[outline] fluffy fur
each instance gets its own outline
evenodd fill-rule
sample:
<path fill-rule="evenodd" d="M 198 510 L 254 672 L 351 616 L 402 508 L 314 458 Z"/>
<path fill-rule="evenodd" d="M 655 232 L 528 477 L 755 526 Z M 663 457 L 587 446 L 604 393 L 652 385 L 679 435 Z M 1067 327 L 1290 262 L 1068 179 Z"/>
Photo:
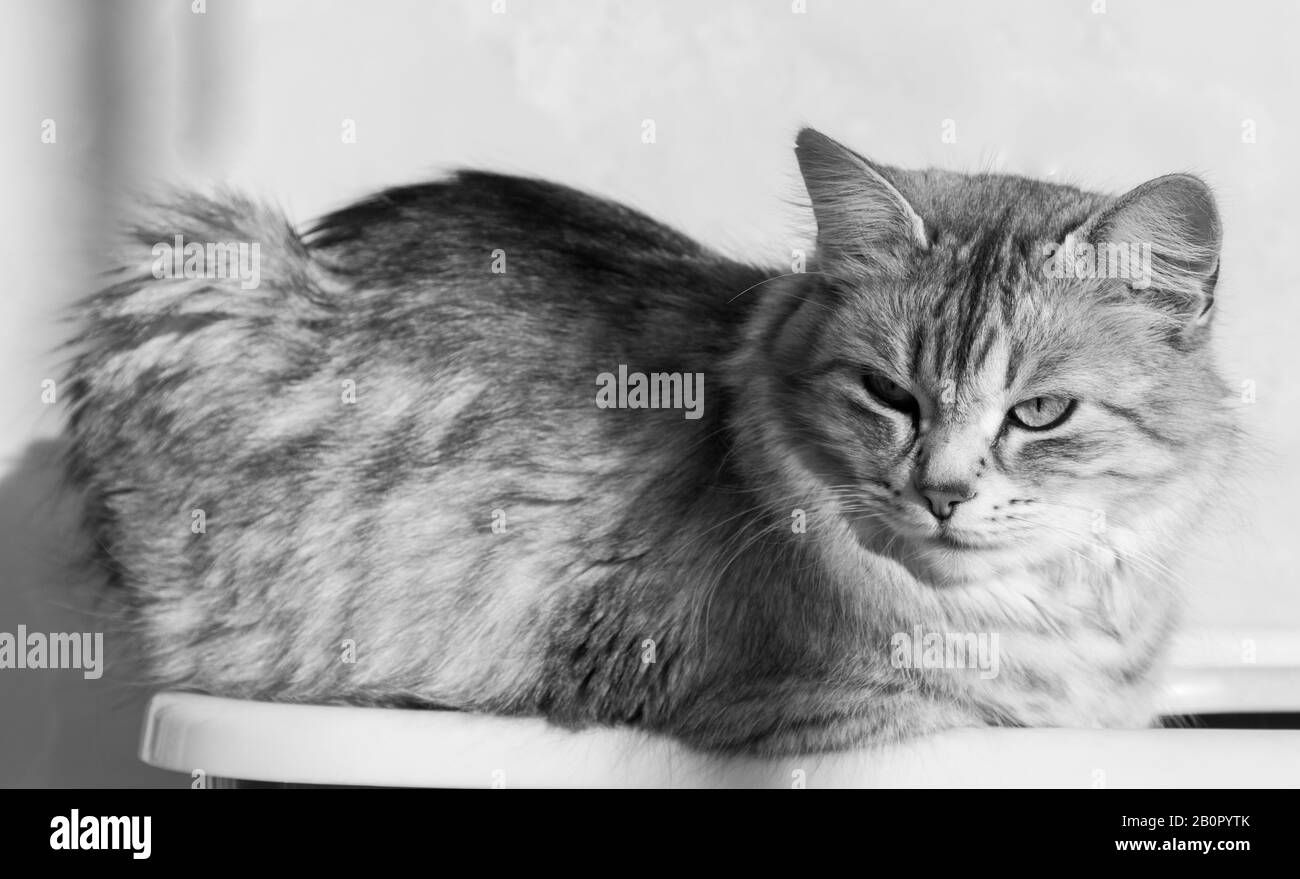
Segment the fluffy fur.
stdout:
<path fill-rule="evenodd" d="M 565 726 L 632 723 L 710 750 L 786 753 L 858 746 L 960 725 L 1139 725 L 1149 722 L 1150 676 L 1179 612 L 1172 566 L 1233 435 L 1207 342 L 1219 233 L 1212 197 L 1194 177 L 1161 178 L 1119 199 L 1015 177 L 888 169 L 806 129 L 797 149 L 820 228 L 815 259 L 803 275 L 735 263 L 630 209 L 545 182 L 480 173 L 387 192 L 327 217 L 301 236 L 276 210 L 237 196 L 183 195 L 152 211 L 135 232 L 111 286 L 86 301 L 71 385 L 69 474 L 88 491 L 88 515 L 125 602 L 153 684 L 252 699 L 427 706 L 546 717 Z M 1056 280 L 1041 272 L 1045 245 L 1116 236 L 1157 242 L 1161 282 L 1141 292 L 1116 279 Z M 596 378 L 621 364 L 645 372 L 705 373 L 704 417 L 684 420 L 680 410 L 596 408 Z M 245 291 L 236 280 L 154 278 L 150 248 L 174 239 L 261 244 L 261 286 Z M 1000 634 L 1001 674 L 988 680 L 972 669 L 895 668 L 892 635 L 924 631 Z M 1066 424 L 1040 433 L 1018 429 L 1006 416 L 1017 403 L 1045 394 L 1078 400 Z M 885 406 L 863 383 L 868 374 L 890 380 L 917 403 L 910 413 Z M 967 499 L 943 522 L 929 511 L 925 490 L 960 485 Z"/>

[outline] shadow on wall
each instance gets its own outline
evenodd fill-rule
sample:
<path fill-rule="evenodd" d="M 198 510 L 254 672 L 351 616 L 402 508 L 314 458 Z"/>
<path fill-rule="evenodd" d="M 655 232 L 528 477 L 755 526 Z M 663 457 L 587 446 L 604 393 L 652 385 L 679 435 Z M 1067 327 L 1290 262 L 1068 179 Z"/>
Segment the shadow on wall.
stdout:
<path fill-rule="evenodd" d="M 61 484 L 61 443 L 48 440 L 31 444 L 0 483 L 0 632 L 16 637 L 20 624 L 30 633 L 102 633 L 101 678 L 88 679 L 83 669 L 0 668 L 0 787 L 185 787 L 187 777 L 146 767 L 136 756 L 143 713 L 149 693 L 125 682 L 127 649 L 108 618 L 108 605 L 102 600 L 103 576 L 84 564 L 89 539 L 80 526 L 80 498 Z"/>

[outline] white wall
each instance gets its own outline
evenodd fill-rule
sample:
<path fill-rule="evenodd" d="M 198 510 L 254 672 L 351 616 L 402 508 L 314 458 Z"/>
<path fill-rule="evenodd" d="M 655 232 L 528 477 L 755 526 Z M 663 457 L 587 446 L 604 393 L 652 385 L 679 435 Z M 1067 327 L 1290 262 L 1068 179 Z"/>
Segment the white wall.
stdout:
<path fill-rule="evenodd" d="M 31 467 L 21 456 L 35 438 L 54 434 L 58 422 L 39 399 L 41 378 L 59 376 L 49 350 L 61 337 L 50 316 L 70 295 L 87 291 L 93 228 L 111 216 L 112 192 L 123 181 L 234 179 L 277 199 L 301 220 L 383 185 L 417 181 L 454 166 L 471 165 L 540 174 L 625 200 L 730 252 L 781 262 L 808 231 L 790 147 L 798 126 L 811 123 L 886 163 L 967 170 L 994 168 L 1119 191 L 1164 172 L 1201 172 L 1217 189 L 1226 228 L 1219 323 L 1225 368 L 1234 385 L 1254 380 L 1258 402 L 1241 408 L 1260 450 L 1238 465 L 1244 523 L 1217 527 L 1187 570 L 1195 622 L 1244 626 L 1300 625 L 1294 498 L 1300 495 L 1300 356 L 1293 341 L 1300 319 L 1293 237 L 1300 232 L 1296 99 L 1300 78 L 1289 41 L 1300 29 L 1300 7 L 1288 2 L 1111 2 L 1019 0 L 908 3 L 807 0 L 807 13 L 793 14 L 791 0 L 641 0 L 506 0 L 507 13 L 494 15 L 492 0 L 317 2 L 306 0 L 210 0 L 201 16 L 174 2 L 29 2 L 7 3 L 0 56 L 6 86 L 2 148 L 7 181 L 0 217 L 7 288 L 0 304 L 0 473 Z M 0 556 L 0 630 L 12 630 L 14 606 L 3 595 L 22 590 L 25 612 L 60 590 L 43 569 Z M 20 509 L 32 498 L 0 492 L 14 528 L 0 552 L 49 540 Z M 57 119 L 58 144 L 40 144 L 40 122 Z M 640 142 L 644 118 L 656 120 L 657 144 Z M 356 120 L 357 143 L 340 142 L 343 119 Z M 945 118 L 956 121 L 956 143 L 940 140 Z M 1242 142 L 1245 120 L 1254 120 L 1255 143 Z"/>

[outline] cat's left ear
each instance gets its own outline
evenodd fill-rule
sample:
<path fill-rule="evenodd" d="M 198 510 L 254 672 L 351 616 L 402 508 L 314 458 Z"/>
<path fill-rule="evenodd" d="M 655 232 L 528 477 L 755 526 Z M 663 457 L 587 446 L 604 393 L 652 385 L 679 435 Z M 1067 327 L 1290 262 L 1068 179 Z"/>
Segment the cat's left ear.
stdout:
<path fill-rule="evenodd" d="M 1193 327 L 1205 326 L 1211 319 L 1219 270 L 1222 230 L 1213 194 L 1203 181 L 1187 173 L 1158 177 L 1131 190 L 1090 220 L 1076 235 L 1086 239 L 1097 252 L 1117 245 L 1137 257 L 1141 271 L 1129 279 L 1131 288 L 1165 310 L 1173 312 Z"/>

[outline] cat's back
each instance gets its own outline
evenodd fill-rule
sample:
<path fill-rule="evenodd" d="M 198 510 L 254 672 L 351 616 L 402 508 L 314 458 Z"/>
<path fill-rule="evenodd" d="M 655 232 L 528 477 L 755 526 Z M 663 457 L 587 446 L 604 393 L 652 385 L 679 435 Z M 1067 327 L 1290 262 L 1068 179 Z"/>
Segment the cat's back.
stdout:
<path fill-rule="evenodd" d="M 611 296 L 635 291 L 644 295 L 650 284 L 672 280 L 691 283 L 705 299 L 711 286 L 757 275 L 759 270 L 723 258 L 688 236 L 628 206 L 550 181 L 479 171 L 461 171 L 443 180 L 389 189 L 323 217 L 307 231 L 306 240 L 317 255 L 344 272 L 362 275 L 372 283 L 400 285 L 420 278 L 464 281 L 480 274 L 499 281 L 562 278 L 570 283 L 565 289 Z"/>
<path fill-rule="evenodd" d="M 545 374 L 589 376 L 626 365 L 683 372 L 710 370 L 727 354 L 753 298 L 737 296 L 775 273 L 728 259 L 636 209 L 550 181 L 476 171 L 462 171 L 444 180 L 387 190 L 323 217 L 303 236 L 312 255 L 344 286 L 349 309 L 355 309 L 358 327 L 381 346 L 404 345 L 482 363 L 484 367 L 526 359 Z"/>
<path fill-rule="evenodd" d="M 380 258 L 372 264 L 372 277 L 396 281 L 413 269 L 446 270 L 449 261 L 489 248 L 480 263 L 489 270 L 493 251 L 514 249 L 520 257 L 543 252 L 569 260 L 556 267 L 611 272 L 630 260 L 687 260 L 705 257 L 702 247 L 692 239 L 629 207 L 550 181 L 466 169 L 442 180 L 388 189 L 322 217 L 308 232 L 309 241 L 316 250 L 328 252 L 342 265 L 357 267 L 362 254 Z"/>

